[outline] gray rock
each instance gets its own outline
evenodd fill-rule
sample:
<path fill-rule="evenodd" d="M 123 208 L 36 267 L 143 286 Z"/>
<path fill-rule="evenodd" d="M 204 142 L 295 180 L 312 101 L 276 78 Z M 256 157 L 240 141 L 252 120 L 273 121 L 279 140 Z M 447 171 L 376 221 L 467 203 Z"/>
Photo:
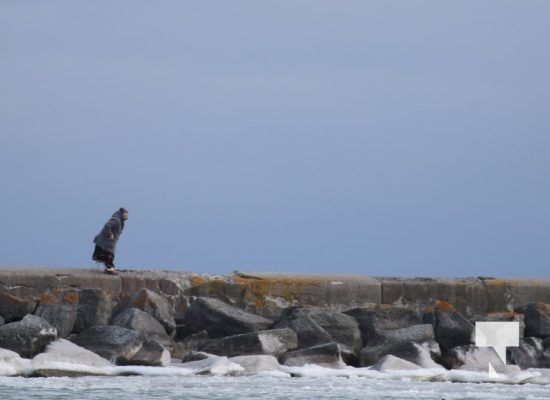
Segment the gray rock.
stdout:
<path fill-rule="evenodd" d="M 72 290 L 68 291 L 51 290 L 43 293 L 38 306 L 34 314 L 46 320 L 56 328 L 59 338 L 66 338 L 71 334 L 76 320 L 79 295 L 77 291 Z"/>
<path fill-rule="evenodd" d="M 528 303 L 524 309 L 525 329 L 525 336 L 530 337 L 546 338 L 550 336 L 550 304 L 542 303 Z"/>
<path fill-rule="evenodd" d="M 182 363 L 205 360 L 205 359 L 213 357 L 217 357 L 215 355 L 204 352 L 200 352 L 192 351 L 185 355 L 181 360 Z"/>
<path fill-rule="evenodd" d="M 190 331 L 196 333 L 205 330 L 211 338 L 216 338 L 234 335 L 268 329 L 273 322 L 267 319 L 254 314 L 248 313 L 240 309 L 227 304 L 220 300 L 213 298 L 197 298 L 190 306 L 185 315 L 185 324 Z"/>
<path fill-rule="evenodd" d="M 57 338 L 57 331 L 55 327 L 42 318 L 28 314 L 21 321 L 13 322 L 0 327 L 0 348 L 11 350 L 17 353 L 22 357 L 26 358 L 30 358 L 43 351 L 47 345 Z"/>
<path fill-rule="evenodd" d="M 22 320 L 24 316 L 28 314 L 32 314 L 36 308 L 37 302 L 33 300 L 26 298 L 22 298 L 12 295 L 8 293 L 0 293 L 0 315 L 6 323 Z"/>
<path fill-rule="evenodd" d="M 459 346 L 473 344 L 475 340 L 475 329 L 474 325 L 464 318 L 461 314 L 456 311 L 452 305 L 444 301 L 436 301 L 435 305 L 432 311 L 424 314 L 424 322 L 433 324 L 436 340 L 443 351 L 447 351 Z"/>
<path fill-rule="evenodd" d="M 171 335 L 176 330 L 176 325 L 173 313 L 170 304 L 166 298 L 151 290 L 147 289 L 142 289 L 132 294 L 128 299 L 120 301 L 113 311 L 113 318 L 128 308 L 137 308 L 149 314 L 157 320 L 164 327 L 167 334 Z"/>
<path fill-rule="evenodd" d="M 129 308 L 117 315 L 112 321 L 112 325 L 126 328 L 141 332 L 158 335 L 161 337 L 168 338 L 165 329 L 157 320 L 147 313 L 136 308 Z"/>
<path fill-rule="evenodd" d="M 79 334 L 70 338 L 70 341 L 95 353 L 115 364 L 129 360 L 136 355 L 146 341 L 146 336 L 138 332 L 125 328 L 117 326 L 94 326 L 84 330 Z"/>
<path fill-rule="evenodd" d="M 153 366 L 168 366 L 171 361 L 170 353 L 164 346 L 156 341 L 152 340 L 144 343 L 137 353 L 133 355 L 129 360 L 124 357 L 120 357 L 117 363 L 120 365 L 130 365 Z"/>
<path fill-rule="evenodd" d="M 452 369 L 456 369 L 486 372 L 489 370 L 489 362 L 497 373 L 514 373 L 518 371 L 520 367 L 513 365 L 507 365 L 500 359 L 493 347 L 478 347 L 474 345 L 464 345 L 452 349 L 444 354 L 444 362 L 446 367 Z"/>
<path fill-rule="evenodd" d="M 341 344 L 347 353 L 354 353 L 360 351 L 362 344 L 361 333 L 357 322 L 354 318 L 342 313 L 321 311 L 302 308 L 292 308 L 285 311 L 282 316 L 281 320 L 276 323 L 275 328 L 289 328 L 296 332 L 298 339 L 298 347 L 302 348 L 314 346 L 325 343 L 335 342 Z"/>
<path fill-rule="evenodd" d="M 73 329 L 73 332 L 78 333 L 92 326 L 99 325 L 108 325 L 111 316 L 112 306 L 110 296 L 105 292 L 99 289 L 82 289 L 79 293 L 79 298 L 77 308 L 77 314 Z"/>
<path fill-rule="evenodd" d="M 0 318 L 0 326 L 4 325 L 5 323 L 5 321 L 3 317 L 1 315 Z"/>
<path fill-rule="evenodd" d="M 332 342 L 288 352 L 279 357 L 279 362 L 288 367 L 302 366 L 308 364 L 313 364 L 331 368 L 344 368 L 346 365 L 342 359 L 341 348 L 340 344 Z"/>
<path fill-rule="evenodd" d="M 434 339 L 434 333 L 432 325 L 428 324 L 421 324 L 405 328 L 390 330 L 384 332 L 380 332 L 377 341 L 368 345 L 361 351 L 360 358 L 360 365 L 364 367 L 372 365 L 376 363 L 385 356 L 390 355 L 396 356 L 419 365 L 425 365 L 429 364 L 428 358 L 438 358 L 441 354 L 439 346 Z M 428 348 L 429 357 L 425 357 L 426 354 L 421 347 Z"/>
<path fill-rule="evenodd" d="M 231 357 L 245 355 L 270 355 L 277 356 L 297 347 L 297 336 L 295 332 L 290 329 L 275 329 L 270 330 L 254 332 L 226 337 L 212 340 L 205 343 L 200 346 L 200 350 L 209 353 L 218 355 Z"/>
<path fill-rule="evenodd" d="M 543 344 L 543 340 L 539 338 L 530 337 L 520 339 L 519 347 L 511 347 L 507 348 L 510 361 L 522 369 L 535 368 L 548 368 L 548 363 L 549 359 L 544 354 L 545 350 Z"/>
<path fill-rule="evenodd" d="M 346 311 L 344 313 L 355 318 L 358 322 L 364 345 L 378 341 L 380 336 L 386 331 L 404 328 L 422 323 L 422 318 L 416 311 L 405 308 L 385 305 L 375 309 L 361 308 L 357 308 Z"/>

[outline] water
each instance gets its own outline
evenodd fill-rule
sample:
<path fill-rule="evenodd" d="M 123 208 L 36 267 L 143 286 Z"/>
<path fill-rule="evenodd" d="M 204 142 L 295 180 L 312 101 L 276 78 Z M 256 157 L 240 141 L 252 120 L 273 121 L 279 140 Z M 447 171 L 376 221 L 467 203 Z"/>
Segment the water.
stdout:
<path fill-rule="evenodd" d="M 107 400 L 170 399 L 238 400 L 259 399 L 287 400 L 318 399 L 373 400 L 407 399 L 424 400 L 453 400 L 482 399 L 507 400 L 518 399 L 533 400 L 550 398 L 550 386 L 529 384 L 519 385 L 484 383 L 421 382 L 408 379 L 398 380 L 356 376 L 349 377 L 325 376 L 295 378 L 266 376 L 237 377 L 225 376 L 193 376 L 133 376 L 65 378 L 40 378 L 0 377 L 0 399 L 4 400 L 27 399 L 66 399 L 75 400 L 84 399 Z"/>

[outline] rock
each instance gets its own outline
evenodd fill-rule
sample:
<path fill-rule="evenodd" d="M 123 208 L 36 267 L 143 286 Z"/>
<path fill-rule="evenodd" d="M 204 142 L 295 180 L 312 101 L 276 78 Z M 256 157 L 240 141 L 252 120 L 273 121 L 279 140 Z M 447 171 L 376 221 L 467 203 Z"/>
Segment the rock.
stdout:
<path fill-rule="evenodd" d="M 112 315 L 115 317 L 128 308 L 137 308 L 149 314 L 157 320 L 164 327 L 167 334 L 171 335 L 176 330 L 176 325 L 174 317 L 172 313 L 170 304 L 166 298 L 149 289 L 141 289 L 133 294 L 126 300 L 121 301 L 115 308 Z"/>
<path fill-rule="evenodd" d="M 356 319 L 363 339 L 363 345 L 370 343 L 376 342 L 385 331 L 403 328 L 422 323 L 422 318 L 416 311 L 399 307 L 385 305 L 377 308 L 378 309 L 357 308 L 346 311 L 344 313 Z"/>
<path fill-rule="evenodd" d="M 328 343 L 292 351 L 284 354 L 279 357 L 279 361 L 284 365 L 290 367 L 297 367 L 309 364 L 313 364 L 331 368 L 344 368 L 346 365 L 342 359 L 341 350 L 341 345 L 337 343 L 334 342 Z"/>
<path fill-rule="evenodd" d="M 444 356 L 444 361 L 447 368 L 454 369 L 459 369 L 473 371 L 487 372 L 489 369 L 489 362 L 497 373 L 511 373 L 519 371 L 519 367 L 510 365 L 505 365 L 492 347 L 478 347 L 474 345 L 465 345 L 463 346 L 459 346 L 447 352 Z"/>
<path fill-rule="evenodd" d="M 43 377 L 58 377 L 63 376 L 72 377 L 76 377 L 92 375 L 109 375 L 110 369 L 112 365 L 106 360 L 98 355 L 75 344 L 67 340 L 59 339 L 48 345 L 43 353 L 39 354 L 32 359 L 33 375 Z"/>
<path fill-rule="evenodd" d="M 146 340 L 145 335 L 129 329 L 117 326 L 94 326 L 86 329 L 74 337 L 69 338 L 72 342 L 99 355 L 114 364 L 123 363 L 130 359 L 137 354 Z"/>
<path fill-rule="evenodd" d="M 266 355 L 249 355 L 245 356 L 239 356 L 230 358 L 229 361 L 233 362 L 239 365 L 244 369 L 239 375 L 257 375 L 262 372 L 275 371 L 280 370 L 281 366 L 278 361 L 274 356 Z"/>
<path fill-rule="evenodd" d="M 182 358 L 181 362 L 184 363 L 195 361 L 205 360 L 205 359 L 218 356 L 204 352 L 200 352 L 192 351 L 187 354 Z"/>
<path fill-rule="evenodd" d="M 136 308 L 129 308 L 117 315 L 112 321 L 112 325 L 126 328 L 141 332 L 153 334 L 167 339 L 167 335 L 165 329 L 157 320 L 147 313 Z"/>
<path fill-rule="evenodd" d="M 57 330 L 47 321 L 37 316 L 28 314 L 21 321 L 13 322 L 0 327 L 0 348 L 11 350 L 17 352 L 21 357 L 30 358 L 43 351 L 48 344 L 57 338 Z"/>
<path fill-rule="evenodd" d="M 284 312 L 280 319 L 275 325 L 276 328 L 289 328 L 296 332 L 298 339 L 298 347 L 302 348 L 315 346 L 321 344 L 335 342 L 341 344 L 347 353 L 354 353 L 360 351 L 362 344 L 361 333 L 357 322 L 354 318 L 342 313 L 313 310 L 302 308 L 290 308 Z"/>
<path fill-rule="evenodd" d="M 8 293 L 0 293 L 0 316 L 3 317 L 4 323 L 8 323 L 21 320 L 24 316 L 28 314 L 32 314 L 36 308 L 36 301 L 29 299 L 17 297 L 12 295 Z"/>
<path fill-rule="evenodd" d="M 535 368 L 548 368 L 550 359 L 544 355 L 545 350 L 543 344 L 543 340 L 539 338 L 530 337 L 520 339 L 519 347 L 508 347 L 509 358 L 512 363 L 518 366 L 522 369 Z"/>
<path fill-rule="evenodd" d="M 207 342 L 211 340 L 208 335 L 204 330 L 200 332 L 189 336 L 183 340 L 178 342 L 173 343 L 172 357 L 184 359 L 191 353 L 199 350 L 203 343 Z"/>
<path fill-rule="evenodd" d="M 370 369 L 375 370 L 381 372 L 400 371 L 407 370 L 416 370 L 421 369 L 421 367 L 411 362 L 392 355 L 386 355 L 380 359 L 377 363 L 373 365 Z"/>
<path fill-rule="evenodd" d="M 4 318 L 0 316 L 0 326 L 4 325 L 5 323 L 5 322 Z"/>
<path fill-rule="evenodd" d="M 550 336 L 550 304 L 542 303 L 530 303 L 525 306 L 524 312 L 525 326 L 525 336 L 530 337 L 546 338 Z"/>
<path fill-rule="evenodd" d="M 384 357 L 388 355 L 392 355 L 406 360 L 424 368 L 435 368 L 442 367 L 433 360 L 435 358 L 439 360 L 441 354 L 439 346 L 435 341 L 431 340 L 422 343 L 418 343 L 406 341 L 402 342 L 386 342 L 373 346 L 368 346 L 363 349 L 360 354 L 360 367 L 367 367 L 375 364 Z"/>
<path fill-rule="evenodd" d="M 404 328 L 384 331 L 379 331 L 377 341 L 366 346 L 360 353 L 360 365 L 364 367 L 372 365 L 376 363 L 386 355 L 393 355 L 404 359 L 426 368 L 437 366 L 433 362 L 432 358 L 438 358 L 441 354 L 439 346 L 434 339 L 434 331 L 432 325 L 428 324 L 420 324 Z"/>
<path fill-rule="evenodd" d="M 112 306 L 110 296 L 102 290 L 93 288 L 94 289 L 84 289 L 80 290 L 76 318 L 73 329 L 73 332 L 78 333 L 85 329 L 97 325 L 108 325 L 111 316 Z"/>
<path fill-rule="evenodd" d="M 130 365 L 153 366 L 168 366 L 171 361 L 171 357 L 169 351 L 157 341 L 152 340 L 144 343 L 138 352 L 129 359 L 121 358 L 117 361 L 119 365 Z"/>
<path fill-rule="evenodd" d="M 9 376 L 28 375 L 32 369 L 31 364 L 31 360 L 21 358 L 19 354 L 13 351 L 5 349 L 0 348 L 0 376 Z"/>
<path fill-rule="evenodd" d="M 190 306 L 185 315 L 185 324 L 191 332 L 196 333 L 205 330 L 211 338 L 217 338 L 246 333 L 268 329 L 272 324 L 270 320 L 244 311 L 238 308 L 229 305 L 217 299 L 213 298 L 202 297 L 196 299 Z"/>
<path fill-rule="evenodd" d="M 434 328 L 435 338 L 443 351 L 450 350 L 458 346 L 473 344 L 475 340 L 475 330 L 474 325 L 467 320 L 455 310 L 453 306 L 444 301 L 437 300 L 434 308 L 431 312 L 424 314 L 424 322 L 431 323 Z"/>
<path fill-rule="evenodd" d="M 71 334 L 76 320 L 79 296 L 78 292 L 72 290 L 68 291 L 51 290 L 43 293 L 38 306 L 35 312 L 36 315 L 46 320 L 57 329 L 58 338 L 66 338 Z"/>
<path fill-rule="evenodd" d="M 199 350 L 209 353 L 230 357 L 244 355 L 272 355 L 277 356 L 297 347 L 297 336 L 295 332 L 290 329 L 275 329 L 270 330 L 254 332 L 226 337 L 212 340 L 202 344 Z"/>
<path fill-rule="evenodd" d="M 244 368 L 238 364 L 229 360 L 227 357 L 210 357 L 203 360 L 184 363 L 180 366 L 183 368 L 189 369 L 195 374 L 223 375 L 238 374 L 244 372 Z"/>

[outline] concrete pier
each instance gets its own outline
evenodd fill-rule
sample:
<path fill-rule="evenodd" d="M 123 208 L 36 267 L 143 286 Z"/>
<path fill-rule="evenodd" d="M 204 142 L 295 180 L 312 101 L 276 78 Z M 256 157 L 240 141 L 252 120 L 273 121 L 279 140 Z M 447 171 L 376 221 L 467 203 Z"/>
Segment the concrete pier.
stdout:
<path fill-rule="evenodd" d="M 46 291 L 91 288 L 100 288 L 115 299 L 123 298 L 142 288 L 148 288 L 168 298 L 173 306 L 176 314 L 184 313 L 190 296 L 207 296 L 219 298 L 242 308 L 267 317 L 274 317 L 282 308 L 298 305 L 341 311 L 357 307 L 375 307 L 385 304 L 416 304 L 420 307 L 434 300 L 443 300 L 451 304 L 460 312 L 469 317 L 495 312 L 511 312 L 527 303 L 536 302 L 550 303 L 550 279 L 516 279 L 477 277 L 467 278 L 403 278 L 336 275 L 275 274 L 264 273 L 200 274 L 185 272 L 146 270 L 121 270 L 117 276 L 104 275 L 101 268 L 32 268 L 0 267 L 0 292 L 25 299 L 38 301 Z"/>

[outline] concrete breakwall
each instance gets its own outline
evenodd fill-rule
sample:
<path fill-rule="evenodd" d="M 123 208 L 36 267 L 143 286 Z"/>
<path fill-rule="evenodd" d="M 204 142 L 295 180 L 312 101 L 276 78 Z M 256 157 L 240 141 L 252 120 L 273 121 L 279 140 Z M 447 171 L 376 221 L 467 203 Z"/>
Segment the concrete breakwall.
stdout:
<path fill-rule="evenodd" d="M 342 311 L 358 307 L 376 307 L 387 304 L 422 307 L 436 300 L 442 300 L 451 304 L 463 315 L 470 318 L 491 313 L 512 312 L 528 303 L 537 302 L 550 303 L 550 279 L 515 279 L 482 277 L 462 278 L 406 278 L 324 275 L 270 274 L 266 273 L 198 274 L 190 272 L 150 271 L 120 271 L 118 276 L 104 275 L 100 269 L 28 268 L 1 267 L 0 272 L 0 292 L 4 303 L 11 297 L 28 301 L 31 309 L 33 303 L 39 304 L 45 293 L 88 288 L 99 288 L 117 300 L 122 299 L 143 288 L 150 289 L 168 298 L 175 315 L 183 315 L 193 297 L 215 297 L 248 311 L 273 319 L 278 317 L 282 309 L 291 306 L 317 307 L 327 310 Z"/>

